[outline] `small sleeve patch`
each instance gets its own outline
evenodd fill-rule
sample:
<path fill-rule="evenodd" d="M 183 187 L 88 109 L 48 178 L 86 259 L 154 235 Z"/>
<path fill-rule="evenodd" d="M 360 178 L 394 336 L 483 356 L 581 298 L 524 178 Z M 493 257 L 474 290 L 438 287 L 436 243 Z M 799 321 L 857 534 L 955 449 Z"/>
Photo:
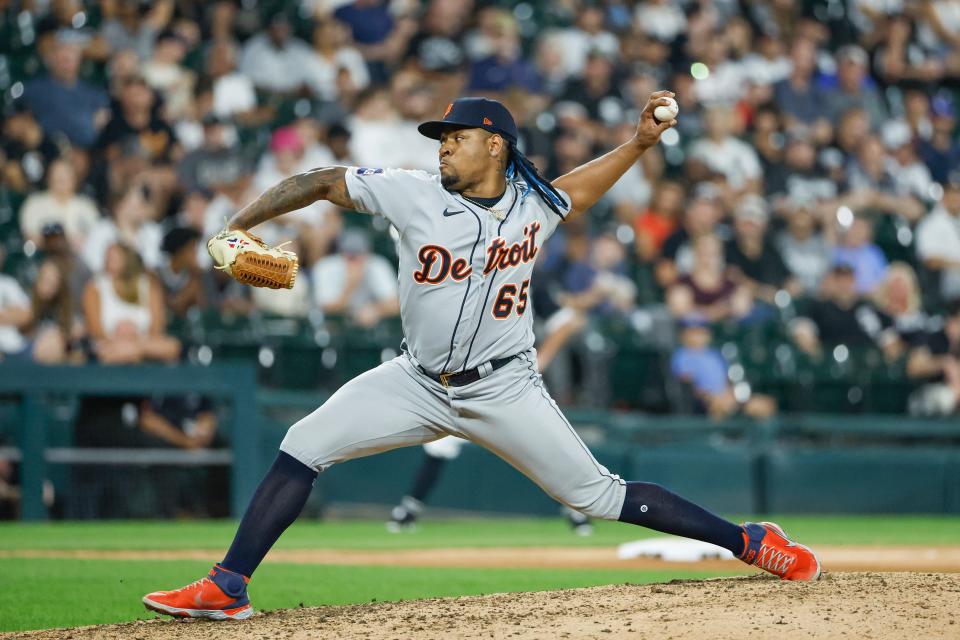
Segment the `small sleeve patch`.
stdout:
<path fill-rule="evenodd" d="M 381 168 L 374 168 L 358 167 L 356 170 L 356 176 L 366 176 L 378 174 L 381 174 L 385 171 Z"/>

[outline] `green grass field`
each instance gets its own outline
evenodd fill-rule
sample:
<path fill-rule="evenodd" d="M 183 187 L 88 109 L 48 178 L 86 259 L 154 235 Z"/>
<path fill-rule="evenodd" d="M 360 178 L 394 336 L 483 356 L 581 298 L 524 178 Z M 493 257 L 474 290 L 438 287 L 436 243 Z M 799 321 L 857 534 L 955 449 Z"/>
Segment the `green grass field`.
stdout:
<path fill-rule="evenodd" d="M 517 591 L 530 591 L 618 583 L 647 583 L 680 578 L 699 578 L 719 575 L 694 571 L 475 569 L 435 569 L 369 566 L 333 566 L 266 563 L 258 572 L 249 592 L 256 607 L 261 610 L 306 605 L 338 604 Z M 200 576 L 210 567 L 208 563 L 170 560 L 143 561 L 0 557 L 0 632 L 124 621 L 153 618 L 140 606 L 139 598 L 148 591 L 179 586 Z M 609 546 L 651 535 L 648 531 L 615 523 L 597 522 L 594 537 L 574 538 L 561 520 L 486 519 L 425 522 L 415 534 L 388 535 L 381 522 L 296 523 L 280 540 L 278 549 L 405 549 L 438 547 Z M 211 560 L 219 560 L 235 529 L 234 522 L 175 522 L 171 523 L 102 523 L 0 524 L 0 553 L 33 550 L 147 550 L 211 549 Z M 960 544 L 960 518 L 919 517 L 828 517 L 785 517 L 776 519 L 795 537 L 810 544 Z"/>

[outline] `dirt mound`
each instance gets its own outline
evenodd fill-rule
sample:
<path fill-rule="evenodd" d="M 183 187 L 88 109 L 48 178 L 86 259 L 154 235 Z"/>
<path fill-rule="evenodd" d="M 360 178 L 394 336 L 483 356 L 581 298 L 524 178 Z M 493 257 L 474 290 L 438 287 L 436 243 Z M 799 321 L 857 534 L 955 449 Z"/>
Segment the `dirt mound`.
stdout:
<path fill-rule="evenodd" d="M 157 621 L 18 634 L 16 638 L 45 639 L 160 640 L 206 638 L 215 640 L 260 639 L 364 638 L 368 640 L 481 638 L 624 638 L 632 640 L 660 638 L 700 638 L 731 639 L 783 637 L 849 638 L 958 638 L 960 633 L 956 604 L 960 598 L 960 575 L 928 573 L 838 573 L 825 575 L 819 583 L 791 583 L 761 576 L 640 586 L 622 585 L 558 591 L 273 611 L 259 614 L 244 622 Z"/>

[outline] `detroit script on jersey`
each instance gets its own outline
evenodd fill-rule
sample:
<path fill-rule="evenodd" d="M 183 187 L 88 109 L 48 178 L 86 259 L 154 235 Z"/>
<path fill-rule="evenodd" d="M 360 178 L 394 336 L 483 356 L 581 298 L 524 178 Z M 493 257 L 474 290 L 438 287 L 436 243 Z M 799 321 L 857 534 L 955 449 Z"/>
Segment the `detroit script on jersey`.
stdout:
<path fill-rule="evenodd" d="M 473 274 L 473 268 L 464 257 L 454 259 L 451 252 L 441 245 L 428 244 L 421 247 L 417 254 L 421 267 L 412 274 L 415 281 L 422 284 L 441 284 L 448 276 L 459 282 Z M 507 245 L 507 240 L 499 236 L 493 239 L 486 251 L 487 259 L 483 271 L 485 276 L 495 269 L 502 270 L 534 260 L 539 250 L 536 244 L 536 235 L 542 225 L 536 221 L 523 228 L 524 240 Z"/>
<path fill-rule="evenodd" d="M 386 169 L 379 173 L 353 170 L 346 172 L 347 191 L 359 210 L 384 216 L 399 232 L 399 256 L 398 279 L 402 322 L 407 350 L 430 372 L 453 372 L 472 368 L 491 360 L 506 357 L 531 349 L 534 342 L 532 313 L 527 313 L 533 267 L 543 245 L 562 219 L 521 183 L 509 182 L 503 197 L 494 207 L 505 212 L 501 219 L 441 185 L 438 176 L 421 171 Z"/>

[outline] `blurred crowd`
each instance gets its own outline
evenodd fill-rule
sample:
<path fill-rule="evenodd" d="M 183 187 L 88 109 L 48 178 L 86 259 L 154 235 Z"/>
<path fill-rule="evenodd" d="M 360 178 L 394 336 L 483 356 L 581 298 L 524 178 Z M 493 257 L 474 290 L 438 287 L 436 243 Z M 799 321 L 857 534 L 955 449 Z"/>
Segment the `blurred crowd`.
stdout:
<path fill-rule="evenodd" d="M 721 346 L 715 332 L 775 326 L 797 361 L 843 363 L 857 349 L 878 352 L 877 368 L 900 366 L 918 391 L 910 404 L 918 414 L 955 412 L 960 396 L 960 149 L 956 132 L 960 67 L 960 3 L 956 0 L 564 0 L 513 2 L 470 0 L 0 0 L 0 85 L 3 113 L 0 152 L 0 234 L 6 275 L 0 276 L 0 348 L 6 360 L 121 363 L 172 362 L 190 355 L 184 336 L 175 331 L 199 313 L 309 319 L 338 318 L 364 330 L 395 319 L 398 311 L 394 245 L 387 224 L 321 202 L 256 229 L 269 243 L 291 240 L 304 265 L 295 289 L 283 292 L 246 289 L 210 267 L 204 243 L 233 213 L 275 182 L 309 168 L 335 164 L 436 170 L 436 143 L 417 134 L 416 126 L 459 95 L 485 95 L 504 100 L 520 123 L 522 150 L 553 178 L 628 140 L 651 91 L 673 89 L 680 106 L 679 125 L 637 163 L 581 222 L 563 226 L 547 246 L 534 287 L 541 359 L 561 400 L 575 403 L 589 383 L 590 354 L 598 352 L 597 325 L 623 323 L 667 355 L 661 373 L 687 391 L 690 409 L 719 418 L 740 413 L 765 418 L 778 410 L 778 398 L 754 390 L 763 382 L 732 375 L 732 351 Z"/>

